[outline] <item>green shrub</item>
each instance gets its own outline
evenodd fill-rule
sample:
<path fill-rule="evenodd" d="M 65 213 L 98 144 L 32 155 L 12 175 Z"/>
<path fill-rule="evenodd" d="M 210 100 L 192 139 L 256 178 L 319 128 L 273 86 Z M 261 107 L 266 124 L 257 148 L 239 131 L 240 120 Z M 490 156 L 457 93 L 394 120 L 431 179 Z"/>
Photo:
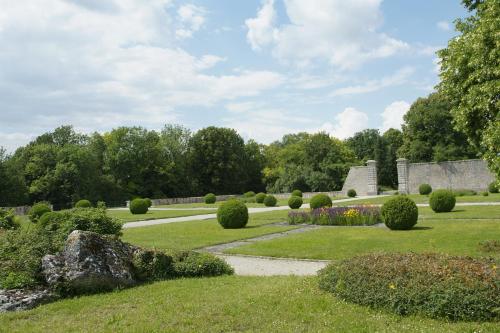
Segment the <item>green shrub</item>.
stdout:
<path fill-rule="evenodd" d="M 349 189 L 347 192 L 347 196 L 350 197 L 356 197 L 357 194 L 355 190 L 353 189 Z"/>
<path fill-rule="evenodd" d="M 91 202 L 89 200 L 83 199 L 75 203 L 75 208 L 91 208 L 92 206 Z"/>
<path fill-rule="evenodd" d="M 38 202 L 40 203 L 35 203 L 31 208 L 28 213 L 29 219 L 34 223 L 38 222 L 39 218 L 44 214 L 48 212 L 52 211 L 48 203 L 44 202 Z"/>
<path fill-rule="evenodd" d="M 297 209 L 301 207 L 303 203 L 303 199 L 301 197 L 295 196 L 291 196 L 288 201 L 288 204 L 291 209 Z"/>
<path fill-rule="evenodd" d="M 441 189 L 435 191 L 431 194 L 429 202 L 430 206 L 433 211 L 438 213 L 443 212 L 450 212 L 455 207 L 456 199 L 452 191 L 447 190 Z"/>
<path fill-rule="evenodd" d="M 16 229 L 20 227 L 20 225 L 16 218 L 13 210 L 9 210 L 1 209 L 0 207 L 0 229 L 7 230 L 11 230 Z"/>
<path fill-rule="evenodd" d="M 215 194 L 211 193 L 209 193 L 204 196 L 204 200 L 205 204 L 213 204 L 215 203 L 217 199 Z"/>
<path fill-rule="evenodd" d="M 146 198 L 144 199 L 148 205 L 148 208 L 152 207 L 153 203 L 151 199 L 150 198 Z"/>
<path fill-rule="evenodd" d="M 457 197 L 466 196 L 472 196 L 477 195 L 477 192 L 473 190 L 467 189 L 457 189 L 452 191 L 455 197 L 459 196 Z"/>
<path fill-rule="evenodd" d="M 220 205 L 217 211 L 217 219 L 220 225 L 225 229 L 229 229 L 244 228 L 248 222 L 249 215 L 247 206 L 243 203 L 237 200 L 228 200 Z"/>
<path fill-rule="evenodd" d="M 266 195 L 265 193 L 261 192 L 257 194 L 256 193 L 255 200 L 256 198 L 256 203 L 263 203 L 265 199 Z"/>
<path fill-rule="evenodd" d="M 489 192 L 485 192 L 487 191 L 483 192 L 482 191 L 482 196 L 489 196 Z"/>
<path fill-rule="evenodd" d="M 293 190 L 291 194 L 291 196 L 301 197 L 302 199 L 303 195 L 302 191 L 299 191 L 301 190 L 296 189 L 297 190 Z"/>
<path fill-rule="evenodd" d="M 105 209 L 103 210 L 107 209 L 107 206 L 105 201 L 98 201 L 96 207 L 100 209 Z"/>
<path fill-rule="evenodd" d="M 493 269 L 497 264 L 492 260 L 467 257 L 457 257 L 435 254 L 410 254 L 370 254 L 332 263 L 319 273 L 319 284 L 321 289 L 331 292 L 344 300 L 366 306 L 385 309 L 400 315 L 423 315 L 435 318 L 445 318 L 449 320 L 483 321 L 490 320 L 497 320 L 499 316 L 500 293 L 498 293 L 498 272 Z"/>
<path fill-rule="evenodd" d="M 432 187 L 428 184 L 421 184 L 419 187 L 419 194 L 422 195 L 427 195 L 431 193 L 432 191 Z"/>
<path fill-rule="evenodd" d="M 276 206 L 277 202 L 277 200 L 275 196 L 271 195 L 267 195 L 264 200 L 264 205 L 267 207 L 272 207 Z"/>
<path fill-rule="evenodd" d="M 490 183 L 488 187 L 488 191 L 491 193 L 497 193 L 499 192 L 499 188 L 496 182 L 491 182 L 493 183 Z"/>
<path fill-rule="evenodd" d="M 149 203 L 144 199 L 138 198 L 131 200 L 129 207 L 131 213 L 134 214 L 145 214 L 147 213 L 149 208 Z"/>
<path fill-rule="evenodd" d="M 417 222 L 418 218 L 418 210 L 417 206 L 414 201 L 405 196 L 401 195 L 391 199 L 384 203 L 381 209 L 381 217 L 386 226 L 392 230 L 408 230 L 412 228 Z"/>
<path fill-rule="evenodd" d="M 174 277 L 175 273 L 172 256 L 160 251 L 145 249 L 139 249 L 134 252 L 132 261 L 134 269 L 134 272 L 137 278 L 142 281 L 148 281 L 165 279 Z"/>
<path fill-rule="evenodd" d="M 192 251 L 184 251 L 186 252 L 181 252 L 174 256 L 174 266 L 175 274 L 180 277 L 202 277 L 226 275 L 232 275 L 235 271 L 225 261 L 213 255 L 205 253 L 199 253 Z"/>
<path fill-rule="evenodd" d="M 328 195 L 324 194 L 318 194 L 314 196 L 313 196 L 310 201 L 310 208 L 312 209 L 316 209 L 326 207 L 332 207 L 332 201 L 330 197 Z"/>
<path fill-rule="evenodd" d="M 243 194 L 244 199 L 245 198 L 251 198 L 256 196 L 255 192 L 253 191 L 249 191 Z"/>

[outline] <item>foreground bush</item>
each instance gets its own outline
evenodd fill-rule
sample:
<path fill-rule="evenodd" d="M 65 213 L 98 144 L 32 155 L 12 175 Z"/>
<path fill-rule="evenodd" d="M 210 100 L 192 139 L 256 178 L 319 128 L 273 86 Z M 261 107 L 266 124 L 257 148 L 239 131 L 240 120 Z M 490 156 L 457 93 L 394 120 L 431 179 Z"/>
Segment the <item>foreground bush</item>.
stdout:
<path fill-rule="evenodd" d="M 1 209 L 0 207 L 0 230 L 11 230 L 16 229 L 20 227 L 20 225 L 16 218 L 14 213 L 13 210 L 9 210 Z"/>
<path fill-rule="evenodd" d="M 305 224 L 328 225 L 351 226 L 372 225 L 380 223 L 380 208 L 373 206 L 356 206 L 354 207 L 338 207 L 317 209 L 310 211 L 301 211 L 297 212 L 293 211 L 289 212 L 288 219 L 289 224 Z"/>
<path fill-rule="evenodd" d="M 249 191 L 245 193 L 244 192 L 243 197 L 247 198 L 251 198 L 256 196 L 255 192 L 253 191 Z"/>
<path fill-rule="evenodd" d="M 75 208 L 91 208 L 92 206 L 91 202 L 89 200 L 83 199 L 75 203 Z"/>
<path fill-rule="evenodd" d="M 276 206 L 277 202 L 277 200 L 275 196 L 271 195 L 267 195 L 264 200 L 264 205 L 267 207 L 272 207 Z"/>
<path fill-rule="evenodd" d="M 199 253 L 192 251 L 185 251 L 183 252 L 178 252 L 174 257 L 174 271 L 176 276 L 181 277 L 195 277 L 228 275 L 232 275 L 235 271 L 225 261 L 213 255 L 205 253 Z"/>
<path fill-rule="evenodd" d="M 381 209 L 381 214 L 382 220 L 386 225 L 386 226 L 392 230 L 408 230 L 412 228 L 417 222 L 418 218 L 418 210 L 417 206 L 414 201 L 405 196 L 398 196 L 392 199 L 391 199 L 384 203 Z"/>
<path fill-rule="evenodd" d="M 107 208 L 106 202 L 104 201 L 98 201 L 96 207 L 96 208 L 106 210 Z"/>
<path fill-rule="evenodd" d="M 265 193 L 261 192 L 257 194 L 256 193 L 255 200 L 256 198 L 256 203 L 263 203 L 265 199 L 266 195 Z"/>
<path fill-rule="evenodd" d="M 499 191 L 499 190 L 498 186 L 496 182 L 491 182 L 493 183 L 490 183 L 488 187 L 488 191 L 491 193 L 498 193 Z"/>
<path fill-rule="evenodd" d="M 429 202 L 430 206 L 433 211 L 438 213 L 443 212 L 450 212 L 454 208 L 456 203 L 456 199 L 454 193 L 448 190 L 441 189 L 433 192 L 430 197 Z"/>
<path fill-rule="evenodd" d="M 295 189 L 297 190 L 293 190 L 291 194 L 293 196 L 302 197 L 303 195 L 302 191 Z"/>
<path fill-rule="evenodd" d="M 432 187 L 428 184 L 421 184 L 419 187 L 419 194 L 422 195 L 427 195 L 431 193 L 432 191 Z"/>
<path fill-rule="evenodd" d="M 209 193 L 205 195 L 204 200 L 205 204 L 212 204 L 216 203 L 217 197 L 216 199 L 216 195 L 212 193 Z"/>
<path fill-rule="evenodd" d="M 134 252 L 132 261 L 134 269 L 134 272 L 137 278 L 142 281 L 150 281 L 171 278 L 175 275 L 172 256 L 160 251 L 145 249 L 139 249 Z"/>
<path fill-rule="evenodd" d="M 38 222 L 39 218 L 44 214 L 48 212 L 51 212 L 52 210 L 48 203 L 43 202 L 39 202 L 34 204 L 29 211 L 28 214 L 29 219 L 34 223 Z"/>
<path fill-rule="evenodd" d="M 134 214 L 146 214 L 148 211 L 149 207 L 149 203 L 146 199 L 136 198 L 131 201 L 129 207 L 131 213 Z"/>
<path fill-rule="evenodd" d="M 303 203 L 303 199 L 301 197 L 295 196 L 291 196 L 288 201 L 288 204 L 291 209 L 297 209 L 301 207 Z"/>
<path fill-rule="evenodd" d="M 248 222 L 249 215 L 248 214 L 248 209 L 246 205 L 238 200 L 228 200 L 220 205 L 217 211 L 217 219 L 220 225 L 225 229 L 232 229 L 241 228 L 245 227 Z"/>
<path fill-rule="evenodd" d="M 356 197 L 357 194 L 355 190 L 353 189 L 349 189 L 347 192 L 347 196 L 350 197 Z"/>
<path fill-rule="evenodd" d="M 332 201 L 330 197 L 328 195 L 324 194 L 318 194 L 314 196 L 313 196 L 310 201 L 310 208 L 312 209 L 316 209 L 326 207 L 332 207 Z"/>
<path fill-rule="evenodd" d="M 492 260 L 450 256 L 435 254 L 372 254 L 356 257 L 339 262 L 332 263 L 319 273 L 319 284 L 321 289 L 331 292 L 344 300 L 367 306 L 386 309 L 400 315 L 420 314 L 435 318 L 445 318 L 451 320 L 483 321 L 499 319 L 498 305 L 500 304 L 500 294 L 498 290 L 498 273 L 496 269 L 497 263 Z"/>

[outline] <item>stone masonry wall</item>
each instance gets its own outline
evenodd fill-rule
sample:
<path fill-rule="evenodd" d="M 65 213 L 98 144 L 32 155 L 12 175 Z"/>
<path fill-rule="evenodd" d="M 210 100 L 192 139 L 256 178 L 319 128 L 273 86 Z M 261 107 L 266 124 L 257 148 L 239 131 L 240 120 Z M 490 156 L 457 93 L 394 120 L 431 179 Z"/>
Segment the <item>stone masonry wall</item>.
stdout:
<path fill-rule="evenodd" d="M 377 178 L 376 161 L 367 161 L 367 166 L 363 166 L 351 167 L 342 189 L 342 193 L 346 196 L 348 189 L 354 189 L 358 195 L 377 195 Z"/>
<path fill-rule="evenodd" d="M 434 189 L 446 188 L 449 189 L 469 189 L 477 191 L 482 191 L 487 190 L 488 184 L 494 181 L 495 178 L 493 174 L 488 168 L 486 162 L 482 160 L 469 160 L 425 163 L 409 163 L 403 158 L 398 161 L 398 169 L 399 193 L 418 193 L 418 188 L 421 184 L 426 183 L 430 185 Z"/>

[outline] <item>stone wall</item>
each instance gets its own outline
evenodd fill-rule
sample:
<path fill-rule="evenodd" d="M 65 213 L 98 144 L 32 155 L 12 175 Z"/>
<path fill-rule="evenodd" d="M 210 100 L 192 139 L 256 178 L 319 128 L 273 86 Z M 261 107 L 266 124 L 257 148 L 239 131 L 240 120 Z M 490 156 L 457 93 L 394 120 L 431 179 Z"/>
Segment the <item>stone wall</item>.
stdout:
<path fill-rule="evenodd" d="M 367 162 L 367 166 L 361 166 L 351 167 L 342 189 L 342 194 L 346 195 L 349 189 L 354 189 L 358 195 L 377 195 L 377 176 L 376 161 L 371 160 Z"/>
<path fill-rule="evenodd" d="M 418 187 L 422 184 L 427 183 L 434 189 L 446 188 L 449 189 L 469 189 L 477 191 L 483 191 L 487 190 L 488 184 L 494 181 L 495 178 L 493 174 L 488 168 L 486 162 L 482 160 L 470 160 L 423 163 L 410 163 L 405 159 L 398 159 L 398 180 L 399 184 L 398 189 L 400 193 L 418 193 Z"/>

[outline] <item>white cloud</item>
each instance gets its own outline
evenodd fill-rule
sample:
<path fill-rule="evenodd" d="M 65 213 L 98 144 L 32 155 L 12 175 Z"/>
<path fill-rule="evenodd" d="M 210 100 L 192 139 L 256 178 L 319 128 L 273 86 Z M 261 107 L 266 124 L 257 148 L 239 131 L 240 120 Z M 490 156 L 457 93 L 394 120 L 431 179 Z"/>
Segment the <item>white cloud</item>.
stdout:
<path fill-rule="evenodd" d="M 382 15 L 380 9 L 381 0 L 354 0 L 350 1 L 338 0 L 284 0 L 286 12 L 291 24 L 285 24 L 276 28 L 274 1 L 267 0 L 257 14 L 257 17 L 246 21 L 248 29 L 247 38 L 253 49 L 259 49 L 272 43 L 274 56 L 284 62 L 291 62 L 299 66 L 309 66 L 313 60 L 325 60 L 336 67 L 343 69 L 348 69 L 357 67 L 364 62 L 377 58 L 385 58 L 409 47 L 405 42 L 392 38 L 385 34 L 377 31 L 382 24 Z"/>
<path fill-rule="evenodd" d="M 320 131 L 324 131 L 340 139 L 345 139 L 351 136 L 357 132 L 361 131 L 368 128 L 368 115 L 352 107 L 347 107 L 345 110 L 335 116 L 335 123 L 328 122 L 322 125 L 319 129 Z"/>
<path fill-rule="evenodd" d="M 451 29 L 451 28 L 450 24 L 446 21 L 438 21 L 440 22 L 436 22 L 438 23 L 436 24 L 439 29 L 445 31 L 450 31 Z"/>
<path fill-rule="evenodd" d="M 258 12 L 256 18 L 247 19 L 245 23 L 248 29 L 247 38 L 248 41 L 254 50 L 260 50 L 264 46 L 268 45 L 275 40 L 275 35 L 277 32 L 277 30 L 273 28 L 276 20 L 276 12 L 274 8 L 274 0 L 264 0 L 263 4 L 261 8 Z"/>
<path fill-rule="evenodd" d="M 182 26 L 175 31 L 175 33 L 177 38 L 180 39 L 191 38 L 194 32 L 198 32 L 205 22 L 206 10 L 202 7 L 191 4 L 186 4 L 181 6 L 180 6 L 177 13 L 178 20 Z"/>
<path fill-rule="evenodd" d="M 396 72 L 396 73 L 390 76 L 383 77 L 382 79 L 376 80 L 370 80 L 363 84 L 359 85 L 345 87 L 334 90 L 331 94 L 331 96 L 338 96 L 358 94 L 368 93 L 377 91 L 390 86 L 400 85 L 406 82 L 411 75 L 415 72 L 414 68 L 410 67 L 404 67 Z"/>
<path fill-rule="evenodd" d="M 382 133 L 386 131 L 391 128 L 397 129 L 401 129 L 401 125 L 404 121 L 403 122 L 403 117 L 410 108 L 410 104 L 405 101 L 395 101 L 389 105 L 385 108 L 381 115 L 383 120 L 383 123 L 381 129 Z"/>

